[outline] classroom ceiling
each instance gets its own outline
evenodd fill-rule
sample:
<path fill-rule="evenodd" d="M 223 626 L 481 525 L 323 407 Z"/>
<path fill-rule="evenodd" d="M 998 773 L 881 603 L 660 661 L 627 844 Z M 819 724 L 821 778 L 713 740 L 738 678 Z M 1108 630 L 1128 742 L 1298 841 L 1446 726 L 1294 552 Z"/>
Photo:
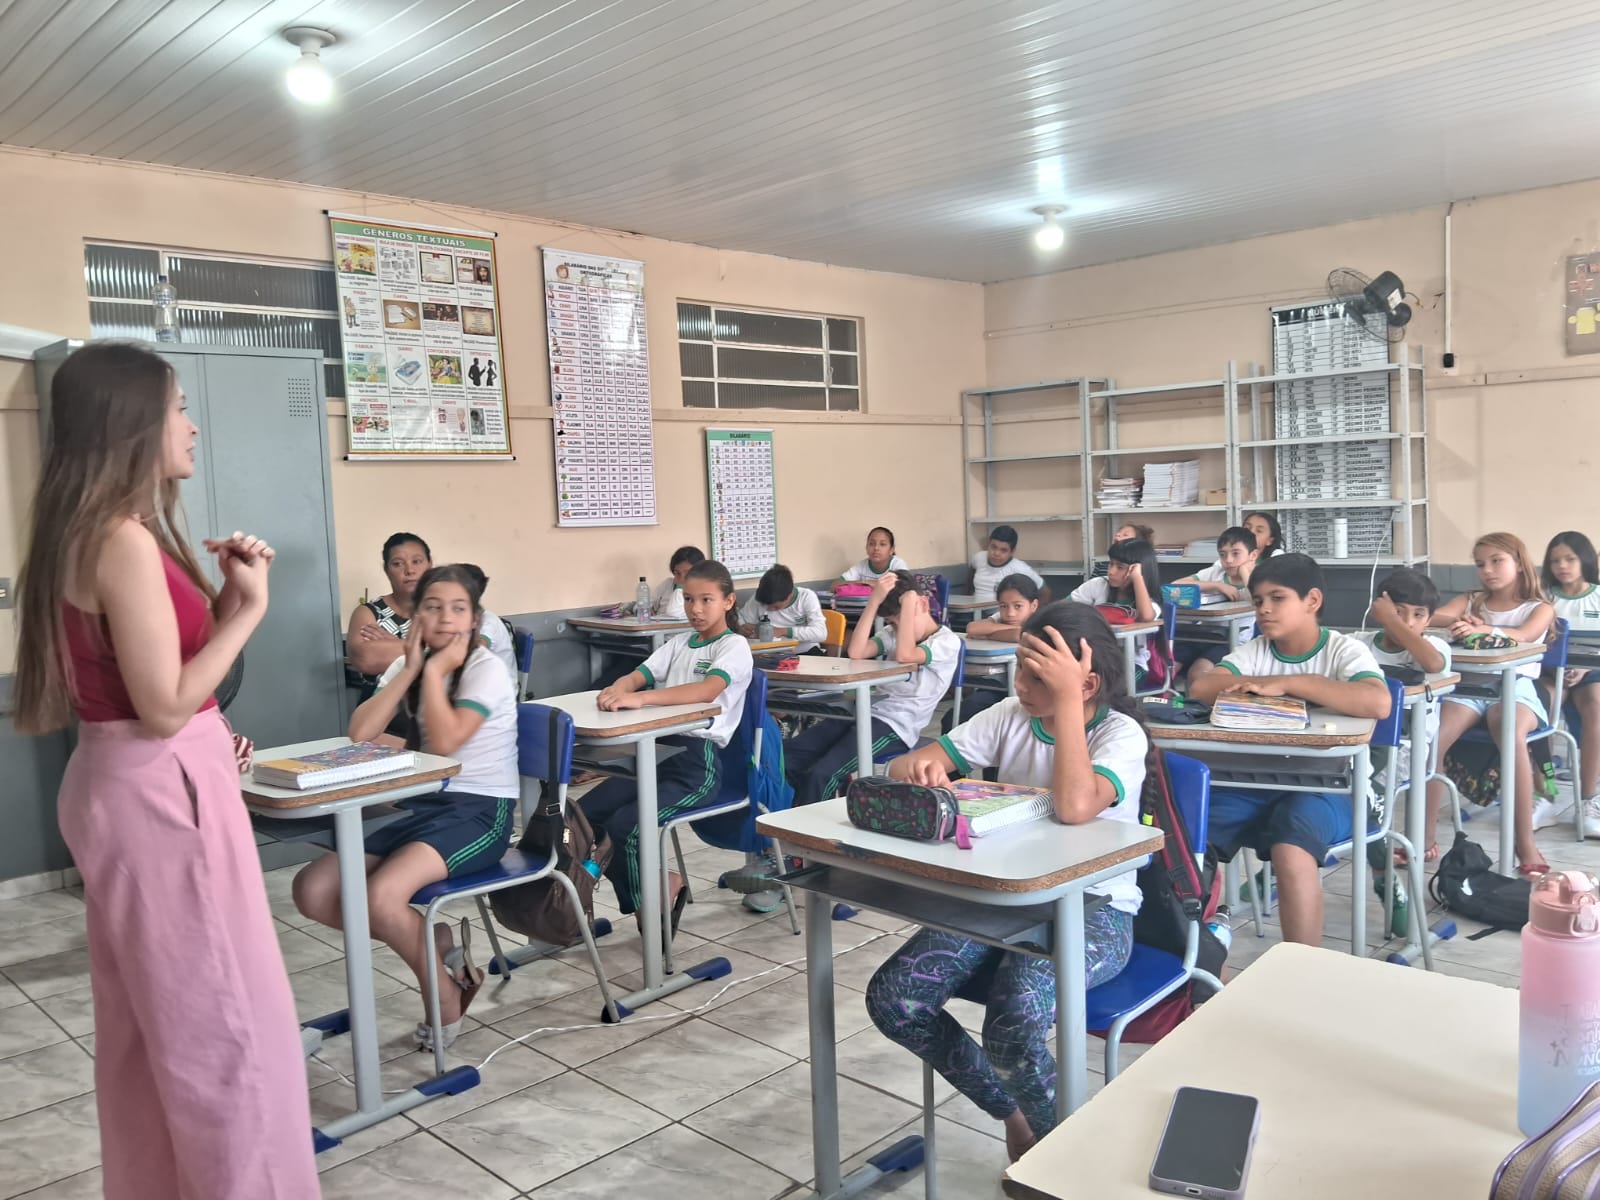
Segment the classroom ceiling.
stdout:
<path fill-rule="evenodd" d="M 520 0 L 0 0 L 0 142 L 463 204 L 728 248 L 943 278 L 994 281 L 1593 176 L 1600 103 L 1600 9 L 1559 0 Z M 281 78 L 297 52 L 277 35 L 287 25 L 325 26 L 341 39 L 323 55 L 339 90 L 327 109 L 307 109 L 286 97 Z M 1032 247 L 1033 205 L 1068 204 L 1066 251 L 1047 257 Z"/>

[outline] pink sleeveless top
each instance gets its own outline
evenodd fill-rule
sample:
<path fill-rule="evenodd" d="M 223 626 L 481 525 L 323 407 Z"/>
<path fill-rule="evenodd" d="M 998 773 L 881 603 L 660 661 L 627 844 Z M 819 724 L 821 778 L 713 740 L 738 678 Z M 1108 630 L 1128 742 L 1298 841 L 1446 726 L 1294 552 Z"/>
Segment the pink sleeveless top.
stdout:
<path fill-rule="evenodd" d="M 63 616 L 74 684 L 73 707 L 79 719 L 88 723 L 139 719 L 118 667 L 105 615 L 84 612 L 63 601 Z M 187 663 L 207 644 L 213 627 L 211 610 L 205 596 L 172 558 L 163 553 L 165 577 L 178 624 L 181 661 Z M 199 712 L 216 707 L 215 697 L 208 697 Z"/>

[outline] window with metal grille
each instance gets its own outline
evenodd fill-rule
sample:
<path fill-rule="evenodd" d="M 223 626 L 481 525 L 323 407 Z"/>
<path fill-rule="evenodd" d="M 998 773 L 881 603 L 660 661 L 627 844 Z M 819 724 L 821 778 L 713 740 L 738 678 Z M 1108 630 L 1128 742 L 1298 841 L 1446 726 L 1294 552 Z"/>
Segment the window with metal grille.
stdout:
<path fill-rule="evenodd" d="M 729 409 L 776 409 L 855 412 L 862 410 L 859 322 L 856 318 L 731 308 L 681 301 L 678 305 L 680 356 L 683 400 L 686 407 Z"/>
<path fill-rule="evenodd" d="M 177 291 L 180 340 L 187 342 L 241 346 L 316 349 L 323 353 L 326 396 L 339 399 L 346 395 L 333 264 L 261 258 L 118 243 L 85 242 L 85 273 L 93 338 L 154 338 L 154 310 L 149 294 L 163 272 Z"/>

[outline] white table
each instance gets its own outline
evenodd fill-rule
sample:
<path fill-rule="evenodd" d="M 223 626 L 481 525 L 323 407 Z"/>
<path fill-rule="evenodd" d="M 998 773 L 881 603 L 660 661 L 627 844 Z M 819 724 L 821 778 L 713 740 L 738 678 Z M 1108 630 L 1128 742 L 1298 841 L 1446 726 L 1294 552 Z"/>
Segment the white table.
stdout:
<path fill-rule="evenodd" d="M 1463 675 L 1490 673 L 1483 668 L 1496 669 L 1500 677 L 1500 754 L 1501 820 L 1499 857 L 1496 868 L 1499 873 L 1513 877 L 1517 874 L 1515 862 L 1515 776 L 1516 756 L 1520 748 L 1516 730 L 1515 685 L 1519 668 L 1542 661 L 1547 648 L 1543 643 L 1520 643 L 1514 647 L 1497 650 L 1470 650 L 1458 647 L 1451 647 L 1452 667 Z M 1552 714 L 1553 719 L 1559 719 L 1559 714 Z"/>
<path fill-rule="evenodd" d="M 791 885 L 806 890 L 806 946 L 815 1183 L 817 1197 L 851 1196 L 864 1180 L 841 1181 L 840 1173 L 830 900 L 836 899 L 958 932 L 1004 948 L 1031 940 L 1048 943 L 1055 968 L 1056 1003 L 1057 1111 L 1063 1118 L 1083 1105 L 1087 1094 L 1087 1051 L 1084 946 L 1084 889 L 1134 868 L 1164 842 L 1160 830 L 1133 823 L 1100 819 L 1073 826 L 1038 820 L 976 840 L 969 851 L 950 843 L 923 843 L 860 830 L 849 822 L 842 797 L 817 804 L 758 817 L 757 829 L 807 859 L 808 869 L 790 878 Z"/>
<path fill-rule="evenodd" d="M 965 633 L 958 633 L 966 647 L 966 659 L 969 671 L 974 665 L 990 668 L 1002 668 L 1006 678 L 1008 695 L 1015 696 L 1017 646 L 1015 642 L 997 641 L 969 636 Z"/>
<path fill-rule="evenodd" d="M 1006 1171 L 1002 1188 L 1015 1200 L 1151 1200 L 1148 1178 L 1175 1088 L 1188 1086 L 1253 1095 L 1260 1103 L 1260 1128 L 1244 1193 L 1251 1200 L 1403 1200 L 1486 1196 L 1498 1163 L 1523 1139 L 1516 1125 L 1518 992 L 1485 983 L 1395 968 L 1317 948 L 1277 944 L 1110 1083 L 1088 1106 L 1060 1125 Z"/>
<path fill-rule="evenodd" d="M 1135 695 L 1138 691 L 1137 682 L 1137 651 L 1139 643 L 1161 629 L 1162 622 L 1156 621 L 1138 621 L 1128 624 L 1110 626 L 1118 639 L 1123 651 L 1126 671 L 1125 679 L 1128 692 Z"/>
<path fill-rule="evenodd" d="M 566 711 L 573 719 L 578 744 L 603 747 L 632 745 L 634 753 L 639 823 L 640 918 L 644 981 L 642 988 L 618 998 L 619 1011 L 630 1010 L 672 994 L 728 969 L 726 960 L 713 960 L 723 968 L 720 972 L 705 969 L 711 964 L 702 964 L 668 976 L 664 972 L 664 943 L 670 936 L 670 916 L 664 911 L 660 885 L 661 876 L 656 744 L 658 739 L 708 727 L 721 710 L 717 704 L 687 704 L 602 712 L 596 705 L 597 690 L 540 699 L 539 703 Z"/>
<path fill-rule="evenodd" d="M 391 1097 L 384 1096 L 380 1070 L 372 969 L 363 824 L 363 809 L 437 793 L 443 780 L 460 772 L 460 764 L 447 758 L 417 752 L 413 770 L 349 785 L 303 790 L 272 787 L 245 776 L 241 786 L 248 810 L 258 816 L 279 820 L 307 820 L 331 816 L 338 862 L 348 1005 L 347 1013 L 321 1018 L 315 1025 L 331 1033 L 341 1031 L 347 1019 L 353 1055 L 357 1110 L 316 1130 L 318 1150 L 327 1149 L 353 1133 L 440 1096 L 466 1090 L 478 1082 L 476 1069 L 463 1066 Z M 295 757 L 351 744 L 349 737 L 339 737 L 256 750 L 256 762 Z"/>
<path fill-rule="evenodd" d="M 1371 771 L 1370 740 L 1376 724 L 1372 719 L 1347 716 L 1312 708 L 1310 726 L 1305 732 L 1255 731 L 1219 728 L 1208 723 L 1189 725 L 1150 724 L 1150 739 L 1159 747 L 1210 760 L 1212 756 L 1246 753 L 1266 753 L 1294 758 L 1349 760 L 1353 850 L 1351 856 L 1352 873 L 1351 954 L 1365 956 L 1367 861 L 1363 839 L 1367 830 Z M 1247 780 L 1229 781 L 1225 764 L 1211 763 L 1213 789 L 1219 785 L 1258 790 L 1285 791 L 1282 783 L 1264 784 Z M 1326 792 L 1331 789 L 1320 783 L 1310 790 Z"/>
<path fill-rule="evenodd" d="M 872 773 L 871 688 L 878 684 L 908 680 L 921 668 L 919 664 L 907 664 L 878 659 L 833 658 L 818 656 L 801 656 L 796 671 L 764 669 L 769 689 L 769 708 L 782 708 L 781 700 L 771 697 L 771 692 L 802 691 L 840 694 L 853 693 L 858 770 L 863 773 Z"/>
<path fill-rule="evenodd" d="M 1177 613 L 1177 619 L 1180 625 L 1185 624 L 1204 626 L 1226 626 L 1229 649 L 1236 649 L 1242 640 L 1243 631 L 1254 623 L 1254 606 L 1250 600 L 1205 604 L 1198 608 L 1180 608 Z"/>
<path fill-rule="evenodd" d="M 646 655 L 658 649 L 668 637 L 692 629 L 686 620 L 653 620 L 641 622 L 634 618 L 570 617 L 567 623 L 585 636 L 588 646 L 589 679 L 593 680 L 602 672 L 603 652 L 608 648 L 627 653 L 640 653 Z M 640 643 L 648 643 L 648 650 L 643 649 Z"/>

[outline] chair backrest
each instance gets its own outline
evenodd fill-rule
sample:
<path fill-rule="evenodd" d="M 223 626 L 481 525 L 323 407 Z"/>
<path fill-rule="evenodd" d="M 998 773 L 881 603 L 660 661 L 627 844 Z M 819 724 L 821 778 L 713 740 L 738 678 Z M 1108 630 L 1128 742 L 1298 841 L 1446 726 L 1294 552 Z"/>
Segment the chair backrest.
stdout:
<path fill-rule="evenodd" d="M 844 613 L 833 609 L 825 609 L 823 613 L 826 629 L 826 636 L 823 645 L 826 653 L 837 658 L 841 653 L 845 644 L 848 621 Z"/>
<path fill-rule="evenodd" d="M 571 775 L 575 737 L 575 727 L 571 714 L 550 706 L 530 702 L 518 704 L 518 770 L 520 776 L 540 781 L 555 790 L 564 805 L 566 788 Z"/>
<path fill-rule="evenodd" d="M 727 803 L 747 795 L 748 776 L 751 763 L 760 759 L 762 733 L 767 710 L 768 681 L 764 672 L 758 669 L 753 671 L 743 699 L 743 708 L 738 729 L 721 752 L 723 768 L 718 803 Z"/>
<path fill-rule="evenodd" d="M 1170 601 L 1163 601 L 1161 615 L 1161 633 L 1169 647 L 1175 644 L 1176 638 L 1178 608 L 1176 604 Z"/>
<path fill-rule="evenodd" d="M 1405 695 L 1405 688 L 1398 680 L 1386 679 L 1391 702 L 1388 716 L 1378 721 L 1371 736 L 1371 746 L 1399 747 L 1405 723 L 1404 713 Z"/>
<path fill-rule="evenodd" d="M 943 617 L 943 623 L 949 624 L 949 600 L 951 589 L 951 583 L 949 579 L 941 574 L 935 576 L 936 582 L 937 597 Z"/>
<path fill-rule="evenodd" d="M 519 671 L 525 676 L 531 671 L 533 653 L 535 642 L 535 638 L 532 632 L 522 628 L 514 628 L 513 635 L 514 656 Z"/>
<path fill-rule="evenodd" d="M 953 678 L 952 687 L 958 691 L 964 686 L 964 674 L 967 646 L 964 638 L 959 642 L 957 666 Z"/>
<path fill-rule="evenodd" d="M 1570 639 L 1570 624 L 1565 618 L 1555 618 L 1542 663 L 1542 668 L 1549 670 L 1565 669 Z"/>
<path fill-rule="evenodd" d="M 1166 752 L 1163 757 L 1172 786 L 1174 801 L 1189 837 L 1189 842 L 1198 857 L 1203 859 L 1208 841 L 1210 769 L 1204 762 L 1178 753 Z"/>

